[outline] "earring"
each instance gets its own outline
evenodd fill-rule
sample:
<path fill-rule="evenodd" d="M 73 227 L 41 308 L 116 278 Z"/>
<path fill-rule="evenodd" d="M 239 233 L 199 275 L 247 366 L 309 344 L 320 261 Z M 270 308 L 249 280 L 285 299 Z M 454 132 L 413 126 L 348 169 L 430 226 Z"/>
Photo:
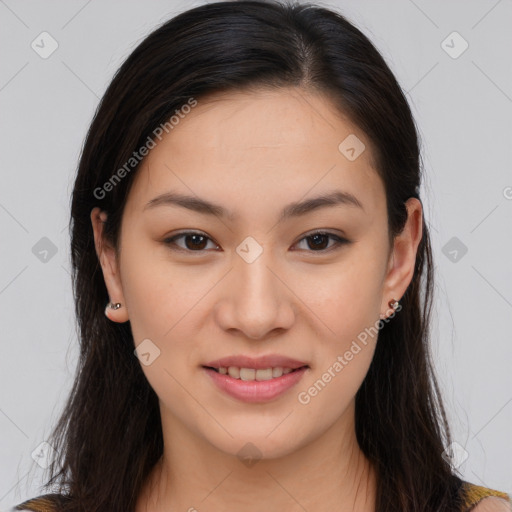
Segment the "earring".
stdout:
<path fill-rule="evenodd" d="M 388 302 L 388 306 L 394 310 L 395 312 L 398 307 L 400 302 L 394 299 L 392 299 Z M 380 316 L 381 320 L 383 320 L 388 318 L 385 314 L 381 314 Z"/>
<path fill-rule="evenodd" d="M 397 300 L 393 299 L 388 302 L 389 307 L 396 311 L 397 307 L 398 309 L 399 303 Z"/>
<path fill-rule="evenodd" d="M 104 313 L 106 317 L 110 319 L 109 316 L 109 310 L 111 309 L 116 310 L 123 306 L 122 305 L 121 303 L 114 303 L 110 302 L 106 305 Z"/>

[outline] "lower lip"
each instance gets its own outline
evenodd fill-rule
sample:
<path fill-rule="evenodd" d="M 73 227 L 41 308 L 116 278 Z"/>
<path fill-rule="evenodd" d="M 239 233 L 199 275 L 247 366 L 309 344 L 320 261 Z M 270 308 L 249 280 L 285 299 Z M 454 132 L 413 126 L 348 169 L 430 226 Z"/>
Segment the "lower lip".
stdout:
<path fill-rule="evenodd" d="M 233 397 L 245 402 L 264 402 L 272 400 L 280 396 L 300 381 L 308 367 L 304 367 L 300 369 L 270 380 L 262 381 L 246 381 L 239 379 L 235 379 L 227 375 L 219 373 L 209 368 L 203 367 L 203 368 L 213 381 L 218 388 Z"/>

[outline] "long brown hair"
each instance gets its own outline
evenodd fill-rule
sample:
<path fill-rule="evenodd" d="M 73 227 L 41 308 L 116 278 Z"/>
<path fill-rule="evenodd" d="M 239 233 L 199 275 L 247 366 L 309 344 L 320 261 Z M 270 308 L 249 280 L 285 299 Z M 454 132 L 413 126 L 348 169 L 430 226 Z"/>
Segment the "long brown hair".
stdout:
<path fill-rule="evenodd" d="M 422 168 L 417 130 L 407 101 L 391 70 L 368 38 L 339 13 L 310 4 L 281 3 L 277 1 L 218 2 L 191 9 L 166 22 L 142 41 L 122 65 L 101 100 L 84 145 L 73 190 L 70 223 L 73 289 L 80 334 L 80 352 L 76 377 L 68 400 L 49 441 L 59 454 L 51 466 L 47 487 L 68 496 L 61 506 L 63 511 L 132 511 L 145 480 L 164 450 L 158 401 L 133 353 L 134 345 L 130 325 L 110 322 L 103 313 L 109 299 L 95 250 L 90 213 L 96 205 L 108 213 L 105 234 L 116 247 L 124 205 L 138 167 L 125 168 L 135 152 L 192 97 L 199 101 L 208 94 L 253 88 L 294 86 L 325 94 L 337 109 L 363 130 L 371 142 L 377 171 L 385 186 L 390 241 L 401 231 L 407 218 L 405 203 L 409 197 L 419 197 Z M 423 236 L 417 252 L 414 276 L 401 301 L 402 311 L 380 330 L 376 351 L 366 377 L 356 396 L 356 434 L 361 448 L 378 473 L 377 511 L 458 511 L 460 481 L 442 454 L 451 438 L 429 355 L 429 329 L 434 277 L 428 225 L 423 221 Z M 126 172 L 111 188 L 104 186 L 123 165 Z"/>

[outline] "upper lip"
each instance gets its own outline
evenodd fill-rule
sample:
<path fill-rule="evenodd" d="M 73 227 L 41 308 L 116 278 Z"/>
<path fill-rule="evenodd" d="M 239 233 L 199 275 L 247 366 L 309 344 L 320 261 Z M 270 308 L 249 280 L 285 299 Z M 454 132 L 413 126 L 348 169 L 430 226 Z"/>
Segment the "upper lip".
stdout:
<path fill-rule="evenodd" d="M 303 362 L 284 356 L 276 354 L 271 354 L 255 358 L 243 355 L 234 356 L 230 356 L 208 362 L 204 366 L 215 368 L 226 367 L 230 367 L 262 369 L 279 367 L 295 369 L 300 367 L 307 366 L 307 363 Z"/>

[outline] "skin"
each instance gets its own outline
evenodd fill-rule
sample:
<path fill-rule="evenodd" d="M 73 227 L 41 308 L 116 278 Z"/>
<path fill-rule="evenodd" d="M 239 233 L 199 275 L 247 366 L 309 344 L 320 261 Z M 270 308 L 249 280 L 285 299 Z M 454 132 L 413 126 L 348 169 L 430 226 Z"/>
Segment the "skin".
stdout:
<path fill-rule="evenodd" d="M 504 500 L 498 497 L 487 497 L 482 500 L 473 510 L 475 512 L 512 512 L 512 506 Z"/>
<path fill-rule="evenodd" d="M 165 510 L 310 511 L 346 510 L 363 511 L 375 510 L 375 471 L 361 452 L 355 436 L 354 399 L 373 357 L 377 336 L 373 336 L 336 376 L 307 404 L 298 402 L 298 393 L 311 387 L 350 347 L 359 334 L 393 312 L 387 302 L 402 297 L 413 276 L 416 253 L 421 238 L 422 204 L 414 197 L 407 201 L 408 219 L 403 232 L 389 246 L 384 186 L 373 166 L 370 142 L 361 130 L 342 115 L 323 96 L 292 88 L 216 95 L 202 100 L 146 157 L 136 175 L 123 213 L 119 254 L 101 237 L 105 213 L 96 208 L 91 212 L 96 248 L 111 302 L 121 302 L 123 307 L 106 313 L 113 322 L 130 321 L 136 346 L 148 337 L 160 350 L 160 356 L 142 370 L 159 398 L 165 447 L 163 457 L 154 469 L 138 499 L 136 512 Z M 233 399 L 215 387 L 201 365 L 232 353 L 259 356 L 273 352 L 305 361 L 310 367 L 297 385 L 271 402 L 253 404 Z M 237 214 L 237 220 L 223 219 L 168 205 L 143 210 L 148 200 L 169 191 L 193 195 L 218 203 Z M 330 206 L 278 224 L 278 214 L 285 205 L 335 190 L 349 191 L 359 199 L 364 209 L 348 205 Z M 337 148 L 349 134 L 354 134 L 367 146 L 364 152 L 351 162 Z M 207 235 L 199 253 L 189 238 L 175 240 L 182 253 L 163 242 L 173 235 L 190 229 Z M 249 264 L 235 250 L 250 235 L 264 251 Z M 347 238 L 351 243 L 336 247 L 333 238 L 320 239 L 322 252 L 307 235 L 321 229 Z M 249 442 L 256 446 L 262 458 L 248 468 L 236 454 Z"/>

